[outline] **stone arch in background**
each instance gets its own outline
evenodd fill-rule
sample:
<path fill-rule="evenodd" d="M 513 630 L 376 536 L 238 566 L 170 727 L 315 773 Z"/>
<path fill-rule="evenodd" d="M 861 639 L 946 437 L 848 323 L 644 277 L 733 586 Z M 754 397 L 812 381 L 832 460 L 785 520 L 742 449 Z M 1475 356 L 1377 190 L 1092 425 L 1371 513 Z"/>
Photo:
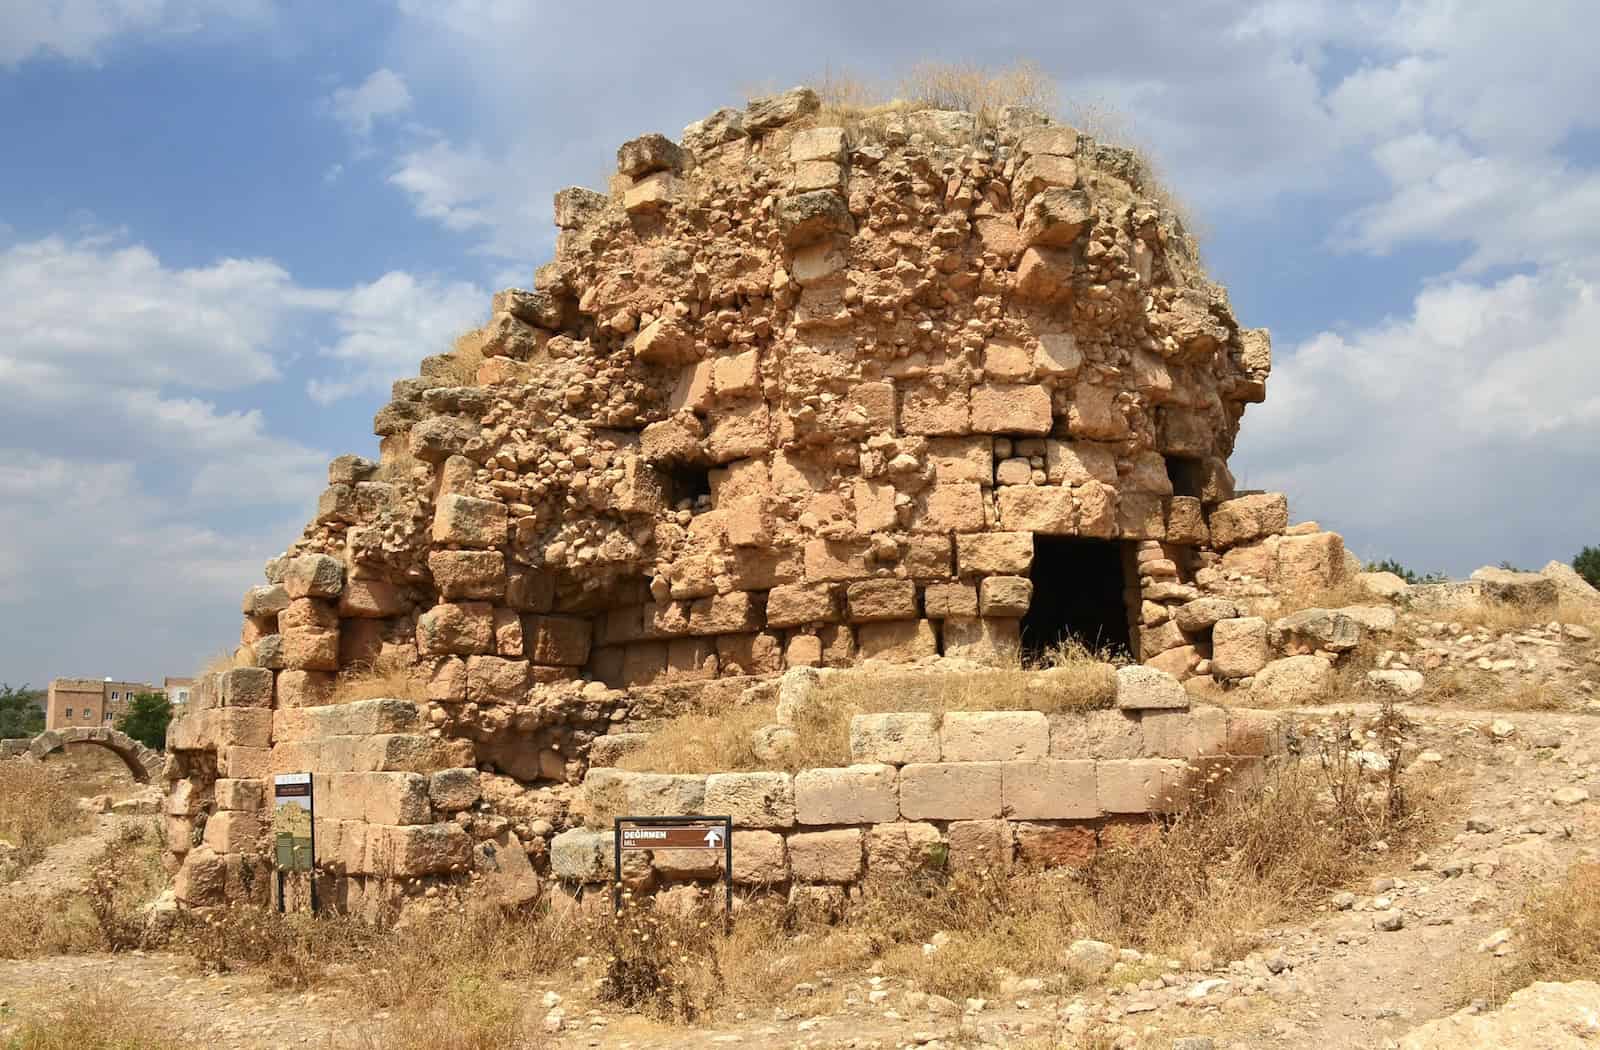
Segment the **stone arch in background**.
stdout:
<path fill-rule="evenodd" d="M 28 746 L 26 753 L 39 760 L 71 743 L 90 743 L 106 748 L 120 757 L 139 783 L 150 783 L 160 771 L 163 761 L 162 755 L 119 731 L 100 727 L 67 727 L 60 729 L 47 731 L 35 737 Z"/>

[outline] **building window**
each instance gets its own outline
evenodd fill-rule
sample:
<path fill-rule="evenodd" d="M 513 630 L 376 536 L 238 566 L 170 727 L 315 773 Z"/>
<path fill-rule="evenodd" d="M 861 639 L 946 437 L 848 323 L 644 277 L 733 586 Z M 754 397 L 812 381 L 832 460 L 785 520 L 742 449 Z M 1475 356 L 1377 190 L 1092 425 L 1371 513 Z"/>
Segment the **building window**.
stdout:
<path fill-rule="evenodd" d="M 183 703 L 189 699 L 189 690 L 178 690 L 178 702 Z"/>
<path fill-rule="evenodd" d="M 114 716 L 113 717 L 113 713 L 108 711 L 103 715 L 103 721 L 112 721 Z"/>
<path fill-rule="evenodd" d="M 64 716 L 67 720 L 71 718 L 73 714 L 72 708 L 66 707 Z"/>
<path fill-rule="evenodd" d="M 119 699 L 119 693 L 116 691 L 112 691 L 110 695 L 110 699 L 114 701 Z"/>

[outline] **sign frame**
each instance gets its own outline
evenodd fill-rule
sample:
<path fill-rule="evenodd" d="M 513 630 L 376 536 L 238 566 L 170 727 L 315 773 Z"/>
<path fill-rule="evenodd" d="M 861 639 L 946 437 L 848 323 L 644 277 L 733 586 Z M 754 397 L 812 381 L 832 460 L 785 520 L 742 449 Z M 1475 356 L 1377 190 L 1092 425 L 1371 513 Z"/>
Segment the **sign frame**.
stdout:
<path fill-rule="evenodd" d="M 622 906 L 622 866 L 624 825 L 651 827 L 678 826 L 689 825 L 722 831 L 722 843 L 702 846 L 628 846 L 628 850 L 663 849 L 716 849 L 719 845 L 723 852 L 725 899 L 725 926 L 731 926 L 733 901 L 732 845 L 733 821 L 729 815 L 678 815 L 674 816 L 615 816 L 613 826 L 613 858 L 614 862 L 613 903 L 614 913 L 620 913 Z"/>
<path fill-rule="evenodd" d="M 311 914 L 316 915 L 318 911 L 316 876 L 315 793 L 314 789 L 315 777 L 309 772 L 276 773 L 272 778 L 273 792 L 273 805 L 272 816 L 274 821 L 281 805 L 299 805 L 282 800 L 304 798 L 310 827 L 308 867 L 302 870 L 298 866 L 286 869 L 279 861 L 277 833 L 273 833 L 273 861 L 276 871 L 277 909 L 281 914 L 286 911 L 287 876 L 290 870 L 305 871 L 309 879 L 309 902 Z"/>

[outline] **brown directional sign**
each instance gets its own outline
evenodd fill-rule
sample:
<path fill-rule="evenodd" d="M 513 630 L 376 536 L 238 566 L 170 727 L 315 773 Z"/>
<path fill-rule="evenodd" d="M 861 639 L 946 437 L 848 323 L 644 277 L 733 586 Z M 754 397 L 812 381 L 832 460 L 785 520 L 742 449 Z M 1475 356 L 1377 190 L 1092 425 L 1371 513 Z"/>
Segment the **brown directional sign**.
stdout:
<path fill-rule="evenodd" d="M 620 848 L 624 850 L 667 849 L 704 849 L 723 850 L 727 843 L 727 832 L 722 822 L 701 824 L 646 824 L 634 825 L 624 821 L 620 829 Z"/>

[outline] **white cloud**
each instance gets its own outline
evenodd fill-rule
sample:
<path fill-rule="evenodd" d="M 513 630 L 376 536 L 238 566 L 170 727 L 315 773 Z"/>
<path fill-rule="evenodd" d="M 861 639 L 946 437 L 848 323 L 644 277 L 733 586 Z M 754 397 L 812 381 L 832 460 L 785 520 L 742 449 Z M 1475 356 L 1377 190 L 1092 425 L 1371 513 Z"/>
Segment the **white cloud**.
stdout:
<path fill-rule="evenodd" d="M 1489 284 L 1458 280 L 1427 289 L 1416 297 L 1410 316 L 1347 334 L 1323 333 L 1279 358 L 1265 403 L 1248 413 L 1233 466 L 1248 485 L 1289 491 L 1297 512 L 1344 530 L 1359 553 L 1373 557 L 1393 554 L 1417 568 L 1462 571 L 1505 557 L 1523 565 L 1572 556 L 1600 519 L 1600 491 L 1586 483 L 1600 439 L 1600 370 L 1595 367 L 1593 332 L 1600 327 L 1600 281 L 1591 273 L 1554 268 Z"/>
<path fill-rule="evenodd" d="M 272 17 L 269 0 L 0 0 L 0 67 L 13 66 L 38 55 L 53 55 L 69 61 L 96 62 L 110 43 L 126 35 L 191 35 L 219 22 L 262 22 Z"/>
<path fill-rule="evenodd" d="M 354 135 L 364 138 L 370 134 L 376 121 L 381 118 L 396 116 L 411 109 L 413 100 L 403 77 L 388 68 L 380 68 L 371 74 L 356 88 L 343 87 L 336 89 L 326 101 L 329 111 Z"/>
<path fill-rule="evenodd" d="M 346 363 L 346 373 L 338 378 L 319 378 L 307 384 L 311 398 L 324 404 L 361 392 L 385 390 L 396 377 L 413 373 L 420 357 L 448 350 L 456 336 L 487 319 L 488 294 L 470 283 L 420 280 L 407 273 L 391 272 L 374 281 L 351 290 L 341 301 L 335 323 L 340 336 L 325 354 Z"/>
<path fill-rule="evenodd" d="M 493 256 L 522 259 L 548 254 L 554 243 L 552 196 L 562 183 L 547 181 L 556 177 L 546 158 L 541 158 L 536 147 L 525 145 L 511 146 L 505 154 L 493 157 L 477 144 L 463 146 L 442 139 L 402 155 L 388 181 L 408 195 L 417 214 L 452 231 L 479 235 L 478 251 Z"/>

